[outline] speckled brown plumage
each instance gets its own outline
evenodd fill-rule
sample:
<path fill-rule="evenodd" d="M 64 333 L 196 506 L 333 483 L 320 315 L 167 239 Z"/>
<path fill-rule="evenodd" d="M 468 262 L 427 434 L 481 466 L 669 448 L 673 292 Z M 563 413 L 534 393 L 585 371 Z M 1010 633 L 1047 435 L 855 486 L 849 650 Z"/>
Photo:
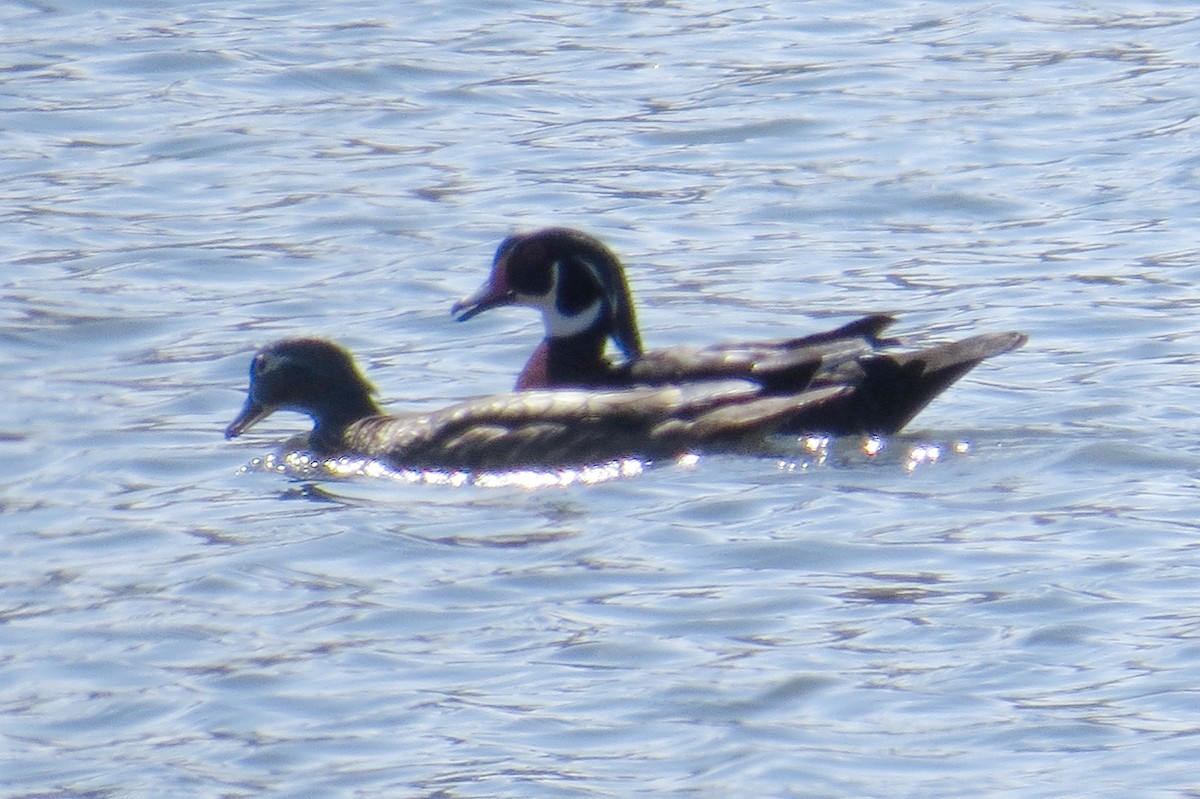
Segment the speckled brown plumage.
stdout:
<path fill-rule="evenodd" d="M 629 457 L 649 459 L 675 456 L 690 451 L 750 447 L 799 414 L 820 415 L 846 391 L 838 386 L 792 394 L 768 394 L 751 381 L 731 380 L 625 390 L 538 390 L 484 397 L 426 413 L 384 414 L 370 397 L 372 389 L 346 351 L 332 343 L 314 339 L 290 339 L 266 346 L 253 358 L 246 406 L 225 432 L 232 439 L 277 409 L 307 413 L 315 422 L 307 444 L 321 455 L 356 454 L 376 458 L 398 467 L 488 470 L 582 465 Z"/>

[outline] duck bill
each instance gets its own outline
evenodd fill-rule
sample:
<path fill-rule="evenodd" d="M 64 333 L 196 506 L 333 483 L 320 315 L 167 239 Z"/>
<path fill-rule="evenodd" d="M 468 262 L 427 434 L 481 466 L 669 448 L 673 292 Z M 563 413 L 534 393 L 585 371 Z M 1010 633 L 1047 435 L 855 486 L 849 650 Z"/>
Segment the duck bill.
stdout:
<path fill-rule="evenodd" d="M 512 304 L 515 298 L 514 292 L 501 285 L 496 285 L 495 280 L 489 280 L 474 294 L 455 303 L 451 310 L 452 317 L 459 322 L 467 321 L 482 312 L 495 307 Z"/>
<path fill-rule="evenodd" d="M 243 408 L 235 419 L 230 423 L 225 432 L 226 439 L 232 439 L 240 435 L 252 426 L 270 414 L 273 409 L 265 407 L 252 399 L 248 398 Z"/>

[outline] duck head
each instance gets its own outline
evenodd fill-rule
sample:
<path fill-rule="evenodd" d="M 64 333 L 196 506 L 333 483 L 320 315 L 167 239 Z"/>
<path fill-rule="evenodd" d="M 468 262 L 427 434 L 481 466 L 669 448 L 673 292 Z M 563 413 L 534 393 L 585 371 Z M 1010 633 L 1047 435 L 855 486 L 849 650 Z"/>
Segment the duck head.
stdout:
<path fill-rule="evenodd" d="M 507 305 L 528 306 L 542 311 L 547 339 L 568 338 L 586 333 L 609 335 L 627 358 L 635 358 L 643 354 L 627 282 L 621 264 L 609 249 L 592 235 L 566 228 L 548 228 L 507 237 L 497 249 L 490 277 L 477 292 L 454 305 L 452 315 L 459 321 L 464 321 L 490 308 Z"/>
<path fill-rule="evenodd" d="M 358 370 L 348 352 L 331 342 L 315 339 L 290 339 L 275 342 L 261 349 L 253 358 L 250 368 L 248 397 L 242 410 L 225 431 L 226 439 L 232 439 L 277 410 L 290 410 L 311 416 L 315 423 L 312 440 L 336 437 L 349 423 L 381 412 L 371 397 L 374 389 Z"/>

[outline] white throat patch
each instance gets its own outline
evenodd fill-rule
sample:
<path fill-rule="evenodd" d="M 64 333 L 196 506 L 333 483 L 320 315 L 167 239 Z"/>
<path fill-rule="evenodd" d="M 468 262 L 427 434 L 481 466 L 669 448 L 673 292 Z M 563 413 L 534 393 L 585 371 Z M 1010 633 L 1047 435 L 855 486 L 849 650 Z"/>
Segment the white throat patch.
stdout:
<path fill-rule="evenodd" d="M 602 311 L 602 302 L 598 300 L 583 311 L 575 315 L 571 316 L 561 314 L 552 302 L 549 309 L 543 308 L 543 314 L 547 337 L 570 337 L 585 332 L 594 326 L 599 319 Z"/>
<path fill-rule="evenodd" d="M 551 267 L 552 273 L 552 282 L 548 291 L 541 295 L 516 295 L 520 303 L 537 309 L 542 312 L 547 337 L 556 338 L 570 337 L 587 331 L 597 323 L 603 310 L 603 303 L 599 299 L 580 312 L 574 315 L 565 315 L 559 311 L 556 301 L 561 273 L 561 265 L 556 261 Z"/>

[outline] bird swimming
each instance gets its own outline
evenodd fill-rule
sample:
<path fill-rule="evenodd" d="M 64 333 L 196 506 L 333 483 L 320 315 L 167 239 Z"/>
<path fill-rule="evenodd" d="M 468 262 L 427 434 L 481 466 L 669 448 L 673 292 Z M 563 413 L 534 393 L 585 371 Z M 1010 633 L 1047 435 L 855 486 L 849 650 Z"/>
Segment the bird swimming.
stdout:
<path fill-rule="evenodd" d="M 818 388 L 837 388 L 843 391 L 816 413 L 808 410 L 782 426 L 791 433 L 886 434 L 899 431 L 934 398 L 985 359 L 1023 346 L 1028 336 L 1019 332 L 988 333 L 916 350 L 895 351 L 898 340 L 881 337 L 882 331 L 896 320 L 889 314 L 871 314 L 825 333 L 775 340 L 644 350 L 628 285 L 620 260 L 596 237 L 578 230 L 556 227 L 508 236 L 497 249 L 488 280 L 472 295 L 453 305 L 452 316 L 463 322 L 493 307 L 516 305 L 536 308 L 542 315 L 546 334 L 517 378 L 517 389 L 570 388 L 602 389 L 674 385 L 734 378 L 755 382 L 767 393 L 795 393 Z M 624 357 L 614 363 L 604 353 L 610 339 Z"/>
<path fill-rule="evenodd" d="M 821 414 L 825 405 L 835 401 L 847 390 L 836 386 L 794 393 L 766 393 L 758 383 L 737 379 L 681 385 L 601 390 L 562 389 L 521 391 L 472 399 L 433 411 L 386 414 L 373 399 L 373 387 L 359 370 L 348 350 L 323 339 L 297 338 L 277 341 L 262 348 L 252 358 L 246 404 L 224 432 L 227 439 L 235 438 L 276 411 L 293 411 L 311 416 L 314 425 L 304 444 L 320 456 L 362 455 L 398 468 L 494 470 L 582 465 L 629 457 L 648 459 L 672 457 L 698 450 L 735 450 L 756 444 L 799 415 Z"/>

